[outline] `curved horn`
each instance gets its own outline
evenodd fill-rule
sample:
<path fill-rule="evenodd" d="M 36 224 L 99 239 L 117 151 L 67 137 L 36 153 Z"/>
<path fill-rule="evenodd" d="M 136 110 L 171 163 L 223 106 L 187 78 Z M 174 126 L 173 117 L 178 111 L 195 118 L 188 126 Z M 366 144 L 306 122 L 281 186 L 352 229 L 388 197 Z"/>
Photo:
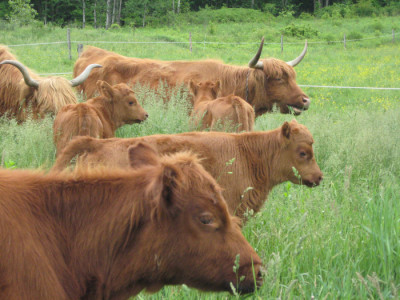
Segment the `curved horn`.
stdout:
<path fill-rule="evenodd" d="M 305 55 L 307 51 L 308 46 L 307 39 L 305 42 L 305 46 L 301 54 L 295 59 L 286 63 L 290 65 L 290 66 L 294 67 L 301 62 Z"/>
<path fill-rule="evenodd" d="M 5 60 L 0 63 L 1 64 L 10 64 L 14 66 L 19 69 L 19 70 L 22 74 L 25 82 L 28 86 L 36 88 L 40 87 L 39 86 L 39 82 L 31 78 L 31 77 L 26 67 L 21 63 L 17 61 L 13 60 Z"/>
<path fill-rule="evenodd" d="M 85 70 L 78 76 L 70 81 L 72 87 L 78 86 L 79 85 L 83 83 L 88 77 L 93 68 L 101 68 L 102 66 L 103 65 L 95 64 L 89 64 L 91 65 L 87 66 Z"/>
<path fill-rule="evenodd" d="M 259 57 L 260 58 L 264 43 L 264 36 L 261 41 L 260 47 L 259 48 L 255 56 L 250 60 L 248 64 L 249 68 L 262 69 L 263 69 L 263 63 L 259 61 Z"/>

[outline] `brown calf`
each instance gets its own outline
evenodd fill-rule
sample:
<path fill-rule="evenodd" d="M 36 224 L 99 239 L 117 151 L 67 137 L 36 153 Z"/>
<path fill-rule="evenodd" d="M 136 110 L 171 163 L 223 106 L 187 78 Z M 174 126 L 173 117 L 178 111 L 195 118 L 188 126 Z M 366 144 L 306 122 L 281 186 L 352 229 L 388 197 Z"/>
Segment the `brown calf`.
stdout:
<path fill-rule="evenodd" d="M 129 146 L 140 141 L 145 141 L 151 144 L 162 154 L 174 153 L 178 151 L 187 150 L 193 151 L 203 158 L 202 163 L 206 170 L 215 177 L 224 189 L 224 195 L 231 213 L 242 217 L 246 211 L 251 209 L 257 212 L 266 200 L 273 187 L 281 183 L 289 180 L 297 184 L 301 183 L 311 187 L 319 185 L 323 175 L 315 159 L 312 145 L 314 141 L 311 134 L 307 128 L 294 120 L 289 123 L 285 122 L 282 126 L 274 130 L 263 132 L 226 133 L 222 132 L 197 132 L 167 135 L 157 135 L 137 138 L 97 140 L 89 138 L 78 138 L 71 141 L 57 159 L 53 171 L 62 170 L 67 167 L 73 157 L 80 155 L 80 164 L 129 167 L 127 152 Z M 297 170 L 301 178 L 296 177 L 293 167 Z"/>
<path fill-rule="evenodd" d="M 197 83 L 190 81 L 189 85 L 190 89 L 194 96 L 194 106 L 192 114 L 192 118 L 196 127 L 200 124 L 202 125 L 202 129 L 209 128 L 212 130 L 216 128 L 217 125 L 221 125 L 221 129 L 225 131 L 231 129 L 235 129 L 236 132 L 247 131 L 252 131 L 254 126 L 255 113 L 251 105 L 241 98 L 237 96 L 231 95 L 224 97 L 217 98 L 218 95 L 221 88 L 221 83 L 219 80 L 214 82 L 208 81 Z"/>
<path fill-rule="evenodd" d="M 202 290 L 230 291 L 230 281 L 241 293 L 252 292 L 261 282 L 259 257 L 243 236 L 235 218 L 230 216 L 220 188 L 216 182 L 202 167 L 195 155 L 188 152 L 182 152 L 160 158 L 151 147 L 142 142 L 128 148 L 129 164 L 133 165 L 133 169 L 81 170 L 73 174 L 60 173 L 46 175 L 41 172 L 0 170 L 0 299 L 127 299 L 145 289 L 154 293 L 165 285 L 185 284 Z M 240 255 L 240 263 L 237 275 L 233 270 L 236 255 Z M 241 275 L 245 277 L 243 281 L 237 282 Z"/>
<path fill-rule="evenodd" d="M 112 86 L 103 81 L 98 81 L 97 86 L 101 96 L 89 100 L 85 103 L 73 104 L 63 107 L 57 115 L 55 119 L 53 128 L 54 134 L 54 142 L 57 149 L 57 153 L 60 153 L 70 139 L 75 136 L 84 136 L 86 135 L 98 138 L 110 138 L 115 136 L 115 131 L 120 127 L 126 124 L 138 123 L 144 121 L 148 116 L 147 112 L 143 109 L 136 99 L 133 91 L 125 84 L 119 84 Z"/>

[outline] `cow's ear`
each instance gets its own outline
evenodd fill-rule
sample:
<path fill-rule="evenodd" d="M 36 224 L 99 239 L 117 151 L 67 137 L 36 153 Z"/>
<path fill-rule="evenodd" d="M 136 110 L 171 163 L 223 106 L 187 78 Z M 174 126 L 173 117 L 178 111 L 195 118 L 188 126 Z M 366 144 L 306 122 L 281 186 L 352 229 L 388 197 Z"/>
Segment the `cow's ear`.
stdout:
<path fill-rule="evenodd" d="M 286 138 L 289 139 L 291 134 L 291 128 L 289 123 L 288 122 L 284 122 L 284 123 L 281 128 L 282 135 Z"/>
<path fill-rule="evenodd" d="M 214 84 L 213 90 L 216 97 L 217 97 L 218 94 L 221 88 L 221 81 L 219 80 L 217 80 Z"/>
<path fill-rule="evenodd" d="M 162 178 L 163 185 L 161 197 L 160 202 L 160 207 L 163 215 L 174 218 L 179 214 L 182 209 L 182 204 L 176 194 L 177 183 L 179 179 L 178 171 L 175 167 L 171 166 L 165 166 L 163 172 L 163 180 Z"/>
<path fill-rule="evenodd" d="M 191 92 L 194 94 L 197 92 L 197 84 L 192 80 L 190 80 L 189 83 L 189 87 Z"/>
<path fill-rule="evenodd" d="M 104 81 L 98 80 L 97 83 L 96 82 L 100 94 L 108 99 L 112 99 L 114 94 L 114 90 L 112 86 L 106 82 Z"/>
<path fill-rule="evenodd" d="M 215 83 L 215 88 L 217 92 L 221 87 L 222 83 L 221 84 L 221 80 L 217 80 Z"/>
<path fill-rule="evenodd" d="M 145 166 L 158 166 L 160 165 L 160 161 L 159 156 L 155 149 L 147 143 L 143 142 L 138 142 L 137 144 L 129 147 L 128 150 L 129 162 L 131 167 L 134 168 L 139 168 Z"/>

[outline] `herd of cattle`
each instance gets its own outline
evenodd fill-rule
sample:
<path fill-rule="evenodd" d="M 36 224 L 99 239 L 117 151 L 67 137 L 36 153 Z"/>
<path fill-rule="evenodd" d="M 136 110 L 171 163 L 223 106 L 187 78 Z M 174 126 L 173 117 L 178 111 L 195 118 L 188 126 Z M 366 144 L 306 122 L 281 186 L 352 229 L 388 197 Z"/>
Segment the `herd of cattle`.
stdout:
<path fill-rule="evenodd" d="M 50 172 L 0 169 L 0 299 L 126 299 L 144 290 L 154 292 L 166 285 L 184 284 L 198 289 L 210 291 L 232 291 L 232 286 L 238 293 L 250 293 L 262 284 L 261 259 L 243 236 L 240 229 L 250 210 L 259 211 L 274 186 L 287 181 L 312 187 L 320 185 L 323 175 L 313 154 L 313 137 L 307 128 L 294 120 L 270 131 L 252 132 L 255 117 L 272 110 L 275 104 L 283 114 L 292 111 L 296 114 L 308 109 L 311 102 L 297 84 L 293 67 L 303 59 L 307 50 L 307 42 L 300 56 L 288 63 L 274 58 L 260 60 L 264 40 L 248 67 L 230 66 L 214 60 L 190 61 L 165 61 L 131 58 L 94 47 L 87 47 L 73 67 L 75 79 L 69 81 L 61 77 L 40 77 L 16 60 L 6 47 L 0 46 L 0 114 L 24 122 L 29 114 L 34 118 L 40 118 L 49 113 L 55 115 L 53 130 L 57 154 L 56 162 Z M 173 87 L 185 84 L 193 96 L 187 100 L 192 102 L 191 122 L 212 131 L 115 139 L 115 131 L 122 125 L 142 122 L 151 117 L 140 105 L 130 87 L 137 83 L 156 89 L 161 81 Z M 73 86 L 90 99 L 78 104 Z M 236 133 L 213 131 L 219 123 L 223 129 L 234 128 Z M 239 259 L 237 268 L 232 268 Z"/>

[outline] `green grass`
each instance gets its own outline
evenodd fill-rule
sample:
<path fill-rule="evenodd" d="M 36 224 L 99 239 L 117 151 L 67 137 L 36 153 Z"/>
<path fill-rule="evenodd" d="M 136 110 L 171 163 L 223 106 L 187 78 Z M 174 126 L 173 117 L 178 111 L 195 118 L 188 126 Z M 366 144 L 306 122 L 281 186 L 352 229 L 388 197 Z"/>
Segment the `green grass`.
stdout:
<path fill-rule="evenodd" d="M 400 91 L 309 88 L 304 87 L 305 92 L 313 99 L 309 110 L 295 119 L 307 126 L 314 135 L 316 159 L 325 175 L 322 185 L 313 189 L 286 183 L 274 188 L 261 212 L 252 217 L 242 231 L 262 258 L 267 268 L 264 285 L 250 298 L 267 299 L 278 298 L 355 299 L 378 298 L 383 299 L 398 298 L 400 285 Z M 347 43 L 347 50 L 339 43 L 311 43 L 305 60 L 296 68 L 299 84 L 312 85 L 400 87 L 400 55 L 398 38 L 394 44 L 389 37 Z M 276 19 L 261 24 L 249 23 L 214 23 L 214 34 L 209 34 L 208 25 L 175 26 L 168 28 L 104 31 L 72 29 L 72 40 L 137 41 L 187 41 L 190 30 L 194 41 L 257 42 L 263 34 L 271 41 L 279 43 L 281 29 L 294 22 L 298 25 L 309 25 L 312 20 Z M 0 123 L 0 151 L 4 162 L 22 168 L 49 168 L 54 160 L 54 147 L 52 143 L 52 118 L 39 122 L 28 121 L 21 126 L 3 119 Z M 257 44 L 241 45 L 227 45 L 195 44 L 191 54 L 186 44 L 96 44 L 97 46 L 131 56 L 173 60 L 182 59 L 216 58 L 232 64 L 245 65 L 257 48 Z M 121 137 L 140 136 L 159 133 L 171 133 L 191 131 L 184 94 L 176 93 L 169 104 L 162 104 L 159 96 L 143 88 L 135 87 L 139 99 L 150 115 L 145 123 L 122 127 L 117 134 Z M 13 52 L 26 64 L 39 72 L 71 72 L 74 60 L 69 61 L 66 44 L 52 46 L 14 47 Z M 359 32 L 365 37 L 374 36 L 377 28 L 385 35 L 390 34 L 397 18 L 366 19 L 316 20 L 320 34 L 309 42 L 323 41 L 326 34 L 342 40 L 342 33 Z M 66 30 L 57 28 L 31 29 L 33 28 L 6 30 L 0 38 L 1 44 L 13 44 L 65 40 Z M 226 293 L 202 293 L 184 286 L 165 288 L 153 295 L 139 294 L 138 299 L 223 299 L 234 297 Z M 263 56 L 272 56 L 287 60 L 294 58 L 301 52 L 303 39 L 287 37 L 286 41 L 300 43 L 286 45 L 282 55 L 279 44 L 266 45 Z M 269 130 L 279 126 L 294 116 L 272 113 L 256 118 L 256 130 Z"/>

